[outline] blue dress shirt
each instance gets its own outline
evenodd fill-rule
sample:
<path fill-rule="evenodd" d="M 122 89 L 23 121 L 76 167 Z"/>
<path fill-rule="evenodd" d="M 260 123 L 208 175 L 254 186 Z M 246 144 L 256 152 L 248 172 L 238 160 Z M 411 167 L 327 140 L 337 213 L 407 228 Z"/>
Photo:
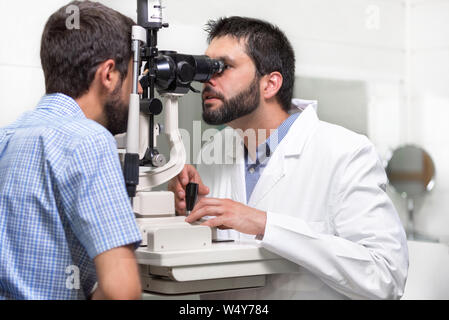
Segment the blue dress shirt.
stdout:
<path fill-rule="evenodd" d="M 247 148 L 245 146 L 245 169 L 246 197 L 248 203 L 251 195 L 258 181 L 269 161 L 271 155 L 275 150 L 277 146 L 283 139 L 294 122 L 298 117 L 300 113 L 294 113 L 287 118 L 268 138 L 266 141 L 258 146 L 256 152 L 256 159 L 252 159 L 248 154 Z"/>

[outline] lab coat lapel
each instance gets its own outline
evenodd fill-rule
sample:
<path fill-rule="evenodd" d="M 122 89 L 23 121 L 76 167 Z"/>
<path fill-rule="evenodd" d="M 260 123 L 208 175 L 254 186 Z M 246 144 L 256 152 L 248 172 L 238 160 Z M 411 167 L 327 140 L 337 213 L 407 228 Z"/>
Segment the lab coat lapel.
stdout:
<path fill-rule="evenodd" d="M 265 198 L 277 183 L 287 175 L 294 174 L 294 172 L 288 172 L 295 167 L 287 166 L 289 159 L 295 160 L 299 157 L 308 139 L 314 131 L 318 124 L 318 118 L 313 107 L 307 107 L 293 124 L 289 131 L 273 153 L 264 171 L 256 185 L 250 198 L 248 204 L 251 207 L 256 207 L 261 200 Z"/>
<path fill-rule="evenodd" d="M 273 154 L 268 164 L 256 185 L 250 197 L 248 205 L 251 207 L 255 207 L 269 192 L 285 175 L 284 153 L 281 149 L 279 153 L 277 149 Z"/>
<path fill-rule="evenodd" d="M 238 164 L 234 166 L 231 176 L 232 194 L 232 199 L 241 203 L 245 204 L 247 203 L 246 194 L 245 171 L 244 165 L 242 164 Z"/>
<path fill-rule="evenodd" d="M 232 136 L 226 134 L 226 143 L 229 145 L 235 146 L 235 148 L 230 148 L 225 150 L 226 158 L 227 163 L 234 163 L 230 168 L 231 192 L 231 198 L 236 201 L 246 204 L 247 203 L 246 194 L 245 172 L 244 157 L 244 152 L 243 141 L 239 135 L 233 132 Z M 233 141 L 228 140 L 233 138 Z"/>

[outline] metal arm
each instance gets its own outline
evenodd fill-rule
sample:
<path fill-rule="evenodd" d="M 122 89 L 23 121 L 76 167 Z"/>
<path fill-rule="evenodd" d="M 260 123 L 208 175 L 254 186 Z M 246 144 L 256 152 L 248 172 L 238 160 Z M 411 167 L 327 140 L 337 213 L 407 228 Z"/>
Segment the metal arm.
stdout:
<path fill-rule="evenodd" d="M 140 61 L 140 50 L 141 44 L 146 44 L 146 30 L 139 26 L 133 26 L 132 31 L 133 66 L 133 90 L 130 97 L 127 132 L 127 147 L 124 162 L 124 174 L 125 182 L 128 194 L 131 198 L 135 196 L 137 186 L 139 182 L 139 124 L 140 102 L 140 97 L 138 93 L 138 81 Z"/>
<path fill-rule="evenodd" d="M 168 137 L 170 150 L 170 158 L 168 163 L 161 167 L 155 168 L 141 168 L 140 179 L 138 189 L 140 191 L 145 191 L 152 187 L 160 185 L 166 182 L 177 175 L 182 169 L 186 161 L 186 153 L 178 125 L 178 98 L 183 95 L 173 94 L 164 95 L 165 101 L 164 105 L 165 107 L 165 132 Z"/>

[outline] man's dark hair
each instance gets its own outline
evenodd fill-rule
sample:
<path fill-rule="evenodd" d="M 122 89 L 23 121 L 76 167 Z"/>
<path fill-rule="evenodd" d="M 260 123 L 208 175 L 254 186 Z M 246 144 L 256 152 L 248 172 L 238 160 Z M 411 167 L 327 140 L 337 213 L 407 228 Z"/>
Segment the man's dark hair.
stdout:
<path fill-rule="evenodd" d="M 210 43 L 214 38 L 218 38 L 224 36 L 231 36 L 239 40 L 242 39 L 246 41 L 246 52 L 255 64 L 258 75 L 265 75 L 275 71 L 280 72 L 283 77 L 283 84 L 276 96 L 279 102 L 286 111 L 290 109 L 293 92 L 295 69 L 295 58 L 293 49 L 289 41 L 283 32 L 277 27 L 265 21 L 252 18 L 232 16 L 234 17 L 223 17 L 216 20 L 210 20 L 206 25 L 206 30 L 208 33 L 208 42 Z"/>
<path fill-rule="evenodd" d="M 75 99 L 87 92 L 93 80 L 99 65 L 109 59 L 113 59 L 120 74 L 122 80 L 126 77 L 130 60 L 132 56 L 131 41 L 132 26 L 135 25 L 134 21 L 118 12 L 99 3 L 88 1 L 73 1 L 51 15 L 46 24 L 42 36 L 40 53 L 42 66 L 44 73 L 47 94 L 56 93 L 63 93 Z M 67 23 L 72 13 L 67 6 L 76 6 L 79 10 L 79 28 L 68 28 Z"/>

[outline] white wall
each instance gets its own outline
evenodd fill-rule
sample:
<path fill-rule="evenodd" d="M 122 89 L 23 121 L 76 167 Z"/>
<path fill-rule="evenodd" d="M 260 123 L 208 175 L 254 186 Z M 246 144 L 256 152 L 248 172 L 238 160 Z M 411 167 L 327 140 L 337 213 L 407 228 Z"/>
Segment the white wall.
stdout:
<path fill-rule="evenodd" d="M 17 118 L 22 112 L 33 108 L 45 90 L 44 79 L 39 57 L 40 39 L 44 25 L 50 14 L 67 2 L 60 0 L 52 0 L 45 3 L 32 1 L 0 1 L 0 67 L 0 126 L 3 126 Z"/>
<path fill-rule="evenodd" d="M 411 94 L 409 114 L 405 117 L 407 121 L 407 127 L 406 142 L 417 144 L 425 148 L 433 158 L 436 168 L 436 180 L 435 189 L 424 199 L 420 201 L 420 208 L 416 217 L 416 227 L 421 232 L 439 238 L 445 242 L 449 242 L 449 199 L 447 195 L 449 191 L 449 45 L 449 0 L 412 0 L 410 11 L 410 60 L 409 64 L 410 72 Z"/>
<path fill-rule="evenodd" d="M 408 241 L 409 255 L 409 271 L 405 291 L 402 300 L 425 300 L 429 299 L 433 300 L 442 299 L 446 300 L 449 299 L 449 274 L 447 270 L 449 269 L 449 244 L 412 241 Z"/>

